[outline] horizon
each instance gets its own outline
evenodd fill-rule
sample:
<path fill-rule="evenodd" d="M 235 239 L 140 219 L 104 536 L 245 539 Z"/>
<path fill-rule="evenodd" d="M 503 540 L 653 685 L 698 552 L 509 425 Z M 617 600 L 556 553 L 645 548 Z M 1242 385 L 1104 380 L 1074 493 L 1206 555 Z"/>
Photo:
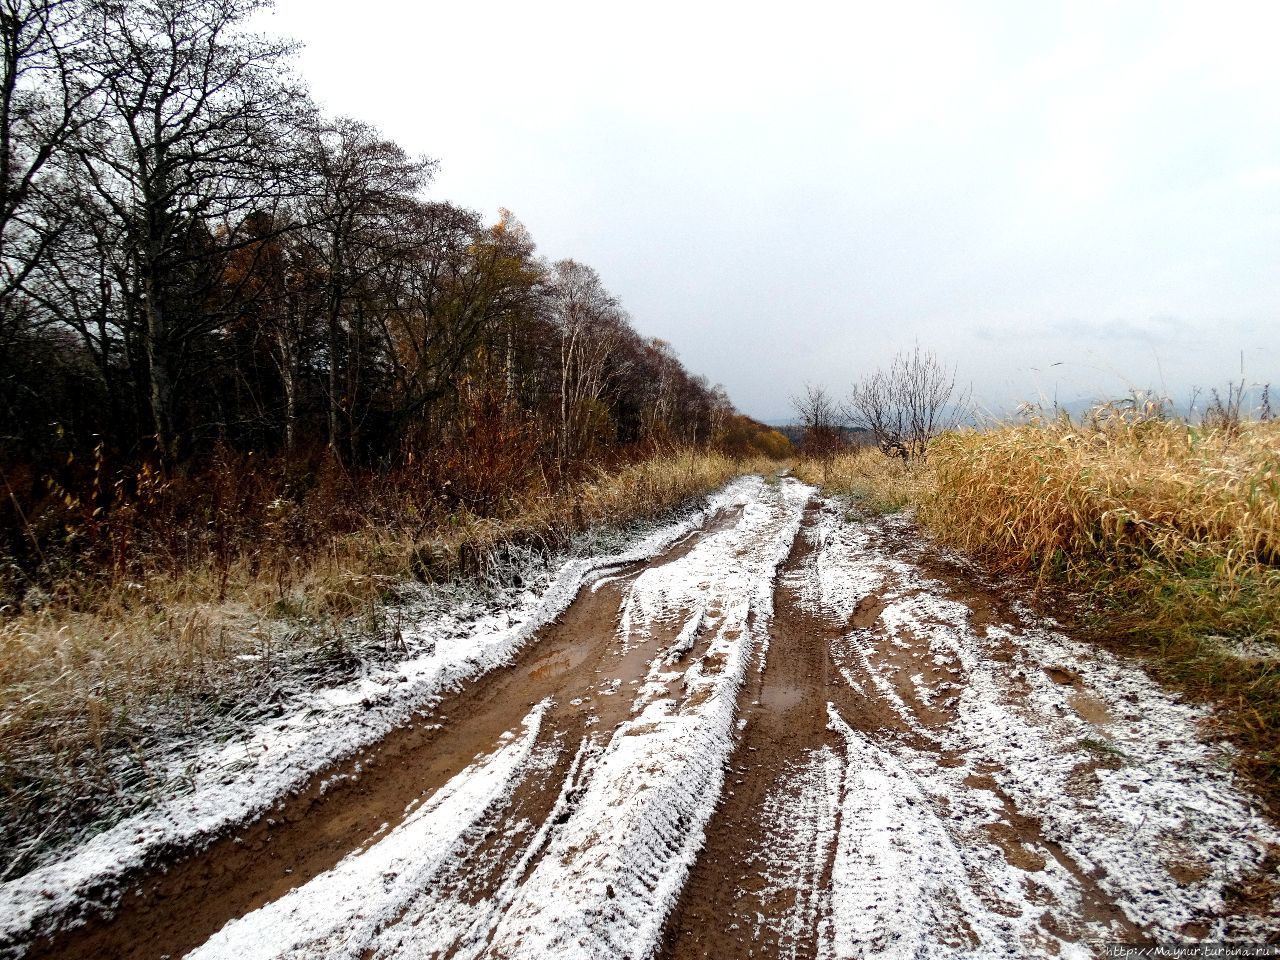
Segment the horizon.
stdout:
<path fill-rule="evenodd" d="M 900 8 L 800 6 L 784 19 L 707 5 L 682 15 L 680 31 L 667 30 L 677 8 L 655 7 L 642 16 L 570 3 L 530 9 L 419 8 L 402 0 L 372 0 L 355 19 L 340 4 L 279 0 L 269 28 L 305 43 L 298 69 L 328 111 L 365 117 L 399 142 L 441 162 L 428 195 L 470 207 L 492 220 L 504 206 L 528 225 L 544 256 L 594 264 L 643 334 L 669 340 L 690 369 L 724 385 L 740 411 L 775 420 L 806 381 L 837 394 L 917 341 L 940 356 L 990 409 L 1012 409 L 1023 401 L 1072 402 L 1148 388 L 1176 398 L 1240 378 L 1259 384 L 1280 378 L 1280 348 L 1271 334 L 1280 287 L 1272 253 L 1280 238 L 1280 111 L 1270 92 L 1280 86 L 1280 65 L 1267 50 L 1280 10 L 1262 4 L 1085 6 L 982 3 L 960 12 L 939 3 Z"/>

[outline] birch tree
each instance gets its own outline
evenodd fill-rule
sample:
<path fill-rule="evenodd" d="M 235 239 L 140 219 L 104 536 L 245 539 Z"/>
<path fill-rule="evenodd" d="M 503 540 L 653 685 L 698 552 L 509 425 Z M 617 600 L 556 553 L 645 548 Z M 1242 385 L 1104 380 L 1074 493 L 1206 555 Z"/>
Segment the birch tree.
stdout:
<path fill-rule="evenodd" d="M 555 263 L 551 297 L 553 314 L 559 336 L 559 388 L 558 459 L 562 467 L 587 451 L 603 411 L 600 402 L 610 381 L 609 361 L 620 344 L 629 324 L 617 301 L 605 288 L 598 274 L 593 268 L 572 260 L 563 260 Z"/>

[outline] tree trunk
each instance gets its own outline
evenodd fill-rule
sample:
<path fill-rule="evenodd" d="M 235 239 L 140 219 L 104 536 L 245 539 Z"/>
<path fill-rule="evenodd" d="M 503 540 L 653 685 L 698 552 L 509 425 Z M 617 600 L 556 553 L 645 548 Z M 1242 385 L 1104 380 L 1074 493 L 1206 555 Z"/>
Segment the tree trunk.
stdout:
<path fill-rule="evenodd" d="M 285 454 L 287 463 L 292 464 L 296 449 L 297 392 L 296 365 L 293 356 L 287 356 L 282 366 L 282 384 L 285 396 Z"/>
<path fill-rule="evenodd" d="M 179 458 L 178 442 L 174 422 L 174 384 L 164 312 L 159 305 L 154 278 L 148 277 L 144 284 L 145 346 L 148 368 L 148 390 L 158 452 L 164 465 L 170 468 Z"/>
<path fill-rule="evenodd" d="M 340 434 L 340 383 L 338 352 L 339 320 L 341 306 L 340 265 L 341 247 L 336 235 L 331 247 L 329 287 L 327 310 L 329 358 L 328 383 L 328 444 L 331 454 L 341 461 L 342 457 Z"/>

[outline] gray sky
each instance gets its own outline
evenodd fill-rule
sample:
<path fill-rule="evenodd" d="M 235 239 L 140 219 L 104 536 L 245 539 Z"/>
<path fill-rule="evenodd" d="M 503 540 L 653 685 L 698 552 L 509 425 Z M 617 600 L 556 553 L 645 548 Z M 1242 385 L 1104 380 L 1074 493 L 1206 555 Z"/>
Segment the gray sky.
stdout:
<path fill-rule="evenodd" d="M 544 256 L 590 262 L 629 309 L 640 332 L 669 339 L 690 368 L 724 384 L 741 410 L 769 420 L 789 415 L 788 396 L 808 380 L 838 391 L 917 340 L 946 359 L 990 406 L 1006 409 L 1024 399 L 1122 394 L 1129 386 L 1162 388 L 1181 400 L 1192 385 L 1221 386 L 1244 366 L 1250 381 L 1280 380 L 1280 3 L 714 3 L 418 2 L 402 0 L 279 0 L 273 27 L 306 43 L 299 67 L 326 109 L 368 120 L 405 146 L 442 161 L 431 194 L 494 215 L 504 205 L 528 225 Z"/>

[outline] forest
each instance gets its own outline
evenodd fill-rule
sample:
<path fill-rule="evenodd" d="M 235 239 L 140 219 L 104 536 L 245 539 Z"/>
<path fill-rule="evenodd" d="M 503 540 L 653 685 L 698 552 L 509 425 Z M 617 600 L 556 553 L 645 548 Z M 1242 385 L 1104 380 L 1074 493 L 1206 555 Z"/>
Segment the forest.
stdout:
<path fill-rule="evenodd" d="M 426 197 L 437 161 L 413 154 L 357 118 L 323 116 L 292 67 L 296 46 L 252 29 L 268 5 L 260 0 L 6 1 L 0 23 L 3 63 L 0 97 L 0 452 L 6 504 L 0 517 L 0 549 L 19 578 L 41 566 L 64 542 L 161 483 L 180 486 L 188 503 L 212 466 L 273 478 L 263 502 L 302 495 L 324 465 L 348 477 L 413 465 L 412 477 L 427 493 L 487 513 L 534 481 L 555 486 L 598 462 L 618 462 L 668 446 L 704 446 L 724 434 L 735 414 L 725 393 L 684 368 L 670 344 L 641 334 L 594 269 L 572 259 L 542 259 L 528 230 L 505 209 L 492 224 L 476 212 Z"/>

